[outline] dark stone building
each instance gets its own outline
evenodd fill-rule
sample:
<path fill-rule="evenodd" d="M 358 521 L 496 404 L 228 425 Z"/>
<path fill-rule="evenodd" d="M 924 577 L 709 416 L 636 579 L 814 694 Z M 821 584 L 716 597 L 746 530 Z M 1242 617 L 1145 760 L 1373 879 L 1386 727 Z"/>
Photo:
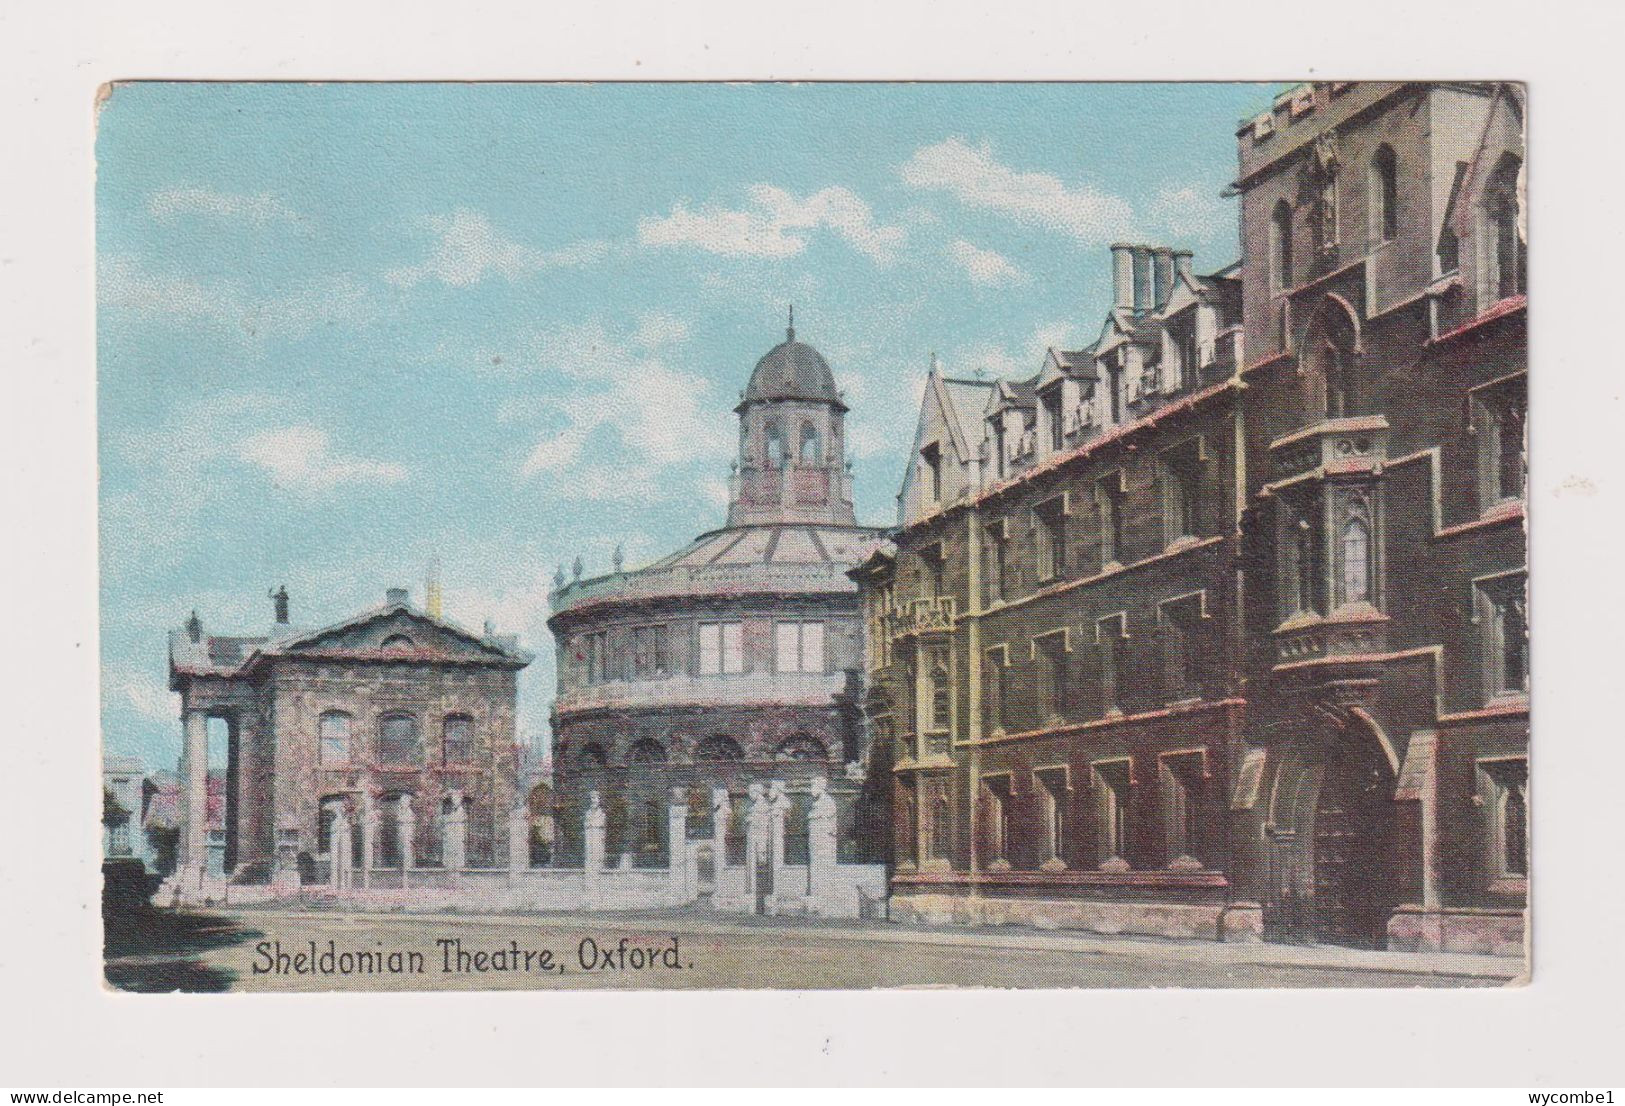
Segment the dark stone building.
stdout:
<path fill-rule="evenodd" d="M 1294 88 L 1240 131 L 1241 263 L 1200 277 L 1178 250 L 1114 246 L 1115 302 L 1098 341 L 1082 351 L 1052 351 L 1036 378 L 1013 382 L 930 378 L 894 539 L 858 568 L 872 640 L 864 708 L 877 737 L 895 749 L 893 916 L 976 922 L 1029 921 L 1117 931 L 1521 952 L 1526 892 L 1528 661 L 1524 589 L 1524 324 L 1521 97 L 1505 85 L 1317 84 Z"/>
<path fill-rule="evenodd" d="M 790 840 L 805 839 L 797 824 L 805 819 L 811 778 L 825 777 L 840 808 L 843 859 L 882 849 L 883 828 L 866 823 L 864 792 L 868 758 L 856 695 L 862 646 L 856 587 L 846 574 L 876 541 L 879 532 L 855 525 L 844 437 L 845 407 L 824 357 L 796 338 L 794 329 L 759 361 L 736 409 L 740 422 L 739 454 L 731 480 L 727 525 L 642 569 L 556 582 L 549 624 L 558 645 L 558 693 L 553 712 L 554 762 L 561 862 L 580 863 L 580 821 L 592 789 L 603 795 L 609 863 L 666 864 L 669 802 L 674 787 L 689 793 L 695 834 L 709 837 L 713 787 L 728 790 L 735 826 L 726 843 L 734 863 L 742 863 L 749 784 L 783 780 L 792 799 Z"/>
<path fill-rule="evenodd" d="M 208 860 L 209 719 L 223 720 L 225 732 L 222 875 L 239 883 L 269 883 L 275 875 L 298 871 L 306 882 L 330 879 L 334 833 L 353 847 L 343 885 L 367 885 L 374 870 L 442 866 L 461 868 L 506 864 L 508 812 L 517 804 L 518 758 L 515 725 L 518 672 L 531 661 L 513 638 L 471 633 L 440 617 L 438 595 L 431 591 L 427 612 L 409 605 L 406 589 L 390 589 L 383 606 L 328 628 L 305 632 L 291 627 L 285 590 L 276 597 L 276 622 L 264 635 L 224 636 L 206 633 L 196 615 L 169 636 L 170 687 L 181 694 L 184 738 L 180 769 L 179 891 L 191 895 L 216 875 Z M 447 826 L 457 827 L 449 845 Z"/>

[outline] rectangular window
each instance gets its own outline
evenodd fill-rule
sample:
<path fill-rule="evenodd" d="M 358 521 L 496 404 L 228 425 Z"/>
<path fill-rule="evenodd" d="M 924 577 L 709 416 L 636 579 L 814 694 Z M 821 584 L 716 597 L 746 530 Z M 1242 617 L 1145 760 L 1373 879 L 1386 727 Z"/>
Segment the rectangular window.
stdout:
<path fill-rule="evenodd" d="M 1519 380 L 1485 393 L 1479 397 L 1479 415 L 1476 428 L 1479 446 L 1481 510 L 1487 511 L 1503 503 L 1521 500 L 1525 494 L 1526 444 L 1525 431 L 1527 396 L 1523 381 Z"/>
<path fill-rule="evenodd" d="M 1165 543 L 1171 545 L 1184 538 L 1195 537 L 1200 533 L 1201 446 L 1199 441 L 1192 441 L 1163 453 L 1161 468 L 1163 490 Z"/>
<path fill-rule="evenodd" d="M 1108 475 L 1096 482 L 1096 501 L 1099 512 L 1101 549 L 1100 566 L 1102 570 L 1113 564 L 1123 563 L 1123 474 L 1119 471 Z"/>
<path fill-rule="evenodd" d="M 946 650 L 938 650 L 932 653 L 927 675 L 928 685 L 928 713 L 926 728 L 936 731 L 948 731 L 951 727 L 951 711 L 952 689 L 948 665 L 948 656 Z"/>
<path fill-rule="evenodd" d="M 1478 586 L 1478 616 L 1481 624 L 1483 660 L 1486 673 L 1486 693 L 1490 698 L 1527 694 L 1529 685 L 1528 634 L 1526 603 L 1526 575 L 1520 572 L 1480 582 Z"/>
<path fill-rule="evenodd" d="M 1200 866 L 1200 842 L 1199 825 L 1203 787 L 1203 761 L 1201 753 L 1190 753 L 1162 757 L 1161 766 L 1165 797 L 1164 824 L 1169 865 Z"/>
<path fill-rule="evenodd" d="M 452 716 L 445 719 L 443 725 L 443 762 L 448 765 L 467 764 L 473 762 L 472 721 L 466 716 Z"/>
<path fill-rule="evenodd" d="M 1280 545 L 1280 560 L 1284 603 L 1283 618 L 1304 612 L 1325 613 L 1327 588 L 1324 531 L 1325 526 L 1323 501 L 1317 492 L 1306 492 L 1291 498 L 1283 495 L 1281 506 L 1283 512 Z"/>
<path fill-rule="evenodd" d="M 983 666 L 983 690 L 982 701 L 984 730 L 991 732 L 1006 729 L 1006 709 L 1008 686 L 1006 655 L 1007 647 L 999 646 L 988 650 L 984 655 Z"/>
<path fill-rule="evenodd" d="M 1058 497 L 1040 504 L 1034 508 L 1037 554 L 1037 575 L 1040 583 L 1060 578 L 1065 573 L 1067 556 L 1066 537 L 1066 506 L 1063 498 Z"/>
<path fill-rule="evenodd" d="M 385 764 L 415 764 L 423 759 L 417 719 L 413 715 L 395 714 L 384 717 L 381 722 L 378 749 L 378 760 Z"/>
<path fill-rule="evenodd" d="M 330 711 L 321 715 L 319 720 L 320 762 L 327 765 L 340 765 L 348 763 L 350 759 L 350 717 L 342 712 Z"/>
<path fill-rule="evenodd" d="M 826 671 L 823 621 L 803 622 L 778 622 L 775 627 L 775 667 L 777 672 L 788 673 L 798 672 L 821 673 Z"/>
<path fill-rule="evenodd" d="M 987 859 L 1005 868 L 1009 868 L 1012 842 L 1012 815 L 1013 799 L 1011 779 L 1009 775 L 991 775 L 983 777 L 984 796 L 987 806 L 986 814 L 987 840 Z"/>
<path fill-rule="evenodd" d="M 1126 867 L 1131 844 L 1131 827 L 1130 816 L 1132 792 L 1131 762 L 1127 759 L 1097 762 L 1093 766 L 1098 812 L 1097 853 L 1100 866 Z"/>
<path fill-rule="evenodd" d="M 1035 770 L 1034 776 L 1037 783 L 1042 818 L 1044 865 L 1055 867 L 1055 862 L 1063 860 L 1067 847 L 1067 810 L 1070 793 L 1066 769 L 1062 767 Z"/>
<path fill-rule="evenodd" d="M 741 622 L 712 622 L 699 624 L 699 675 L 736 674 L 743 672 L 742 626 Z"/>
<path fill-rule="evenodd" d="M 1527 761 L 1523 757 L 1480 761 L 1481 791 L 1490 816 L 1491 876 L 1502 879 L 1527 877 L 1528 871 Z"/>
<path fill-rule="evenodd" d="M 985 543 L 984 604 L 990 605 L 1007 599 L 1007 570 L 1008 544 L 1006 523 L 1002 520 L 987 527 Z"/>
<path fill-rule="evenodd" d="M 1063 719 L 1066 712 L 1068 695 L 1068 658 L 1065 632 L 1049 634 L 1034 640 L 1034 652 L 1037 663 L 1037 690 L 1042 724 Z"/>
<path fill-rule="evenodd" d="M 584 682 L 588 684 L 603 683 L 608 677 L 609 654 L 607 633 L 601 631 L 585 635 L 581 651 L 581 659 L 585 665 Z"/>
<path fill-rule="evenodd" d="M 940 545 L 934 545 L 921 550 L 919 556 L 921 571 L 921 582 L 926 598 L 940 598 L 945 592 L 945 562 Z"/>
<path fill-rule="evenodd" d="M 1118 614 L 1099 619 L 1096 624 L 1097 645 L 1099 652 L 1100 685 L 1103 717 L 1122 713 L 1122 698 L 1119 683 L 1128 673 L 1126 615 Z"/>
<path fill-rule="evenodd" d="M 632 677 L 636 679 L 648 679 L 663 678 L 669 674 L 667 646 L 667 627 L 663 625 L 636 627 L 633 631 L 632 656 Z"/>
<path fill-rule="evenodd" d="M 1162 624 L 1165 682 L 1168 698 L 1173 701 L 1199 698 L 1203 695 L 1205 667 L 1205 638 L 1204 627 L 1206 620 L 1202 595 L 1199 593 L 1163 604 L 1159 608 Z"/>

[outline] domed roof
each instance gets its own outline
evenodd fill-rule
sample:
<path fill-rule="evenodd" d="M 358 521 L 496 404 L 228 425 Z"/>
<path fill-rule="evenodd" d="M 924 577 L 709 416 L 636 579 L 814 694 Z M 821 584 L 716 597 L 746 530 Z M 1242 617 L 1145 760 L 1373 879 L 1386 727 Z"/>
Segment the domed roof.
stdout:
<path fill-rule="evenodd" d="M 786 340 L 768 351 L 757 363 L 745 391 L 739 410 L 757 403 L 787 400 L 798 400 L 830 403 L 843 411 L 847 409 L 841 401 L 832 373 L 825 359 L 812 347 L 796 340 L 792 314 L 792 324 L 787 330 Z"/>

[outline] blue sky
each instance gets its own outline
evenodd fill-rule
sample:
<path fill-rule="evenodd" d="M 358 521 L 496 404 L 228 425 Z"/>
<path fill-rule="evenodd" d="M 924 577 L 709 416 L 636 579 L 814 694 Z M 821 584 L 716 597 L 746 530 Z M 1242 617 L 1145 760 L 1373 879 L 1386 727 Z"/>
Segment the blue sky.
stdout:
<path fill-rule="evenodd" d="M 99 115 L 97 210 L 103 713 L 106 749 L 171 768 L 179 749 L 178 700 L 165 687 L 165 635 L 194 609 L 214 633 L 261 633 L 272 618 L 267 589 L 287 583 L 297 624 L 316 627 L 380 603 L 386 586 L 409 585 L 420 603 L 426 564 L 439 558 L 449 617 L 474 628 L 491 619 L 538 655 L 521 680 L 521 734 L 543 742 L 554 673 L 545 601 L 555 567 L 581 554 L 589 574 L 607 570 L 617 542 L 636 566 L 720 524 L 735 430 L 731 408 L 758 356 L 782 338 L 787 302 L 796 303 L 798 336 L 824 352 L 846 393 L 859 520 L 888 524 L 930 352 L 953 374 L 1036 372 L 1045 346 L 1088 342 L 1109 306 L 1108 243 L 1125 237 L 1192 248 L 1203 272 L 1235 259 L 1235 208 L 1218 194 L 1233 175 L 1236 120 L 1266 105 L 1272 88 L 1258 85 L 405 85 L 149 83 L 118 87 Z"/>

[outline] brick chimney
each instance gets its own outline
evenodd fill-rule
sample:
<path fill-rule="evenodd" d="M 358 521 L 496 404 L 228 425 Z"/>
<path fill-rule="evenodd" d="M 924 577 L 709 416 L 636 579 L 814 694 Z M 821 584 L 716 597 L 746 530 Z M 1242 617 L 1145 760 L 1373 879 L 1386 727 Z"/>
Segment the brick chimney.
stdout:
<path fill-rule="evenodd" d="M 1174 253 L 1171 248 L 1163 246 L 1153 248 L 1154 288 L 1153 308 L 1160 310 L 1167 302 L 1172 290 L 1175 267 Z"/>
<path fill-rule="evenodd" d="M 1111 246 L 1114 296 L 1114 309 L 1130 310 L 1134 307 L 1133 268 L 1133 247 L 1127 244 L 1119 243 Z"/>

